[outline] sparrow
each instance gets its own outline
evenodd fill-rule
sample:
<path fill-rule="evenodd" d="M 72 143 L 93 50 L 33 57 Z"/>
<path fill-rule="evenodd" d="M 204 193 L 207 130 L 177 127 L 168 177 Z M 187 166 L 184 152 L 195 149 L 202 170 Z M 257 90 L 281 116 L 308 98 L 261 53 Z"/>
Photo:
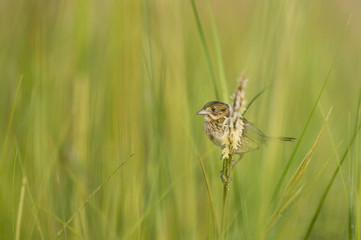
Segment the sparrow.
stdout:
<path fill-rule="evenodd" d="M 227 127 L 227 119 L 230 115 L 231 110 L 229 105 L 225 103 L 218 101 L 212 101 L 205 104 L 201 110 L 196 113 L 203 116 L 205 120 L 204 125 L 204 130 L 209 139 L 217 146 L 222 149 L 224 148 L 223 143 L 222 145 L 224 133 Z M 241 131 L 241 143 L 238 148 L 234 153 L 240 155 L 240 159 L 244 153 L 252 151 L 257 149 L 264 145 L 269 141 L 294 141 L 296 138 L 288 137 L 271 137 L 266 135 L 259 129 L 246 119 L 242 117 L 243 127 L 243 131 Z"/>

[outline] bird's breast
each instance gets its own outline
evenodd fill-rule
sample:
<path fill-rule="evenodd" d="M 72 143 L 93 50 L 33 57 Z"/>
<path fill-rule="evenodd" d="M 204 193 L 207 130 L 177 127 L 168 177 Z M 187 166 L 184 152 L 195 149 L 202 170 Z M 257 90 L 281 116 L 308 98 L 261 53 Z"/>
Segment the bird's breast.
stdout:
<path fill-rule="evenodd" d="M 209 139 L 216 145 L 221 148 L 222 148 L 222 144 L 224 129 L 223 129 L 221 124 L 219 124 L 216 122 L 211 122 L 205 121 L 204 126 L 204 130 Z"/>

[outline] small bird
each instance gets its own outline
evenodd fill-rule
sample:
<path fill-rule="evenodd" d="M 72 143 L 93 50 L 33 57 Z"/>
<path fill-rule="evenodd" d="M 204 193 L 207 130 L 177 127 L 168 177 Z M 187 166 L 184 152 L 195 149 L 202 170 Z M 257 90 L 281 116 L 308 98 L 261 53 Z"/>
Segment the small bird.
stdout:
<path fill-rule="evenodd" d="M 230 106 L 225 103 L 217 101 L 212 101 L 205 104 L 201 110 L 196 113 L 199 115 L 203 115 L 205 119 L 204 126 L 204 130 L 209 139 L 217 146 L 223 149 L 223 145 L 222 142 L 225 129 L 226 120 L 230 115 Z M 241 118 L 244 124 L 241 139 L 241 143 L 235 153 L 240 155 L 240 159 L 244 153 L 252 151 L 257 149 L 263 145 L 267 142 L 272 140 L 279 141 L 294 141 L 296 138 L 288 137 L 273 137 L 267 136 L 259 129 L 251 123 L 244 118 Z"/>

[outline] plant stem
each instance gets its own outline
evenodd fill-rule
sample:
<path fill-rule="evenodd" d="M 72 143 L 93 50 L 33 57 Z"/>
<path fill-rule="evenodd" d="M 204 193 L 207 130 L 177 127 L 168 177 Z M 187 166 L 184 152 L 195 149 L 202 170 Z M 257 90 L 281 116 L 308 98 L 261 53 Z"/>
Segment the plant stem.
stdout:
<path fill-rule="evenodd" d="M 199 156 L 198 159 L 198 160 L 201 167 L 202 173 L 205 183 L 207 190 L 208 195 L 210 203 L 211 212 L 212 216 L 213 227 L 214 237 L 215 240 L 217 239 L 216 230 L 215 216 L 214 212 L 213 203 L 212 199 L 208 182 L 205 172 L 204 167 L 200 158 Z"/>
<path fill-rule="evenodd" d="M 222 180 L 224 185 L 223 192 L 223 205 L 222 212 L 221 231 L 221 239 L 223 239 L 224 233 L 225 218 L 227 199 L 229 190 L 229 186 L 232 180 L 231 172 L 232 168 L 232 162 L 233 156 L 231 153 L 228 158 L 224 159 L 223 164 Z"/>
<path fill-rule="evenodd" d="M 25 176 L 23 179 L 21 190 L 19 204 L 17 219 L 16 228 L 16 232 L 15 239 L 18 240 L 20 239 L 20 234 L 21 222 L 23 210 L 24 199 L 25 191 L 25 187 L 27 180 Z"/>

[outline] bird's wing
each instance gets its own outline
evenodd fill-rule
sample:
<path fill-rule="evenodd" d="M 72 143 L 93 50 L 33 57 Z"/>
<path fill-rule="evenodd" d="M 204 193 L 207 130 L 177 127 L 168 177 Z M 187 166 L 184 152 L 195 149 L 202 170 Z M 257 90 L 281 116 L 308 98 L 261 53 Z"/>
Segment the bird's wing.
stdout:
<path fill-rule="evenodd" d="M 251 123 L 246 120 L 247 119 L 243 119 L 244 123 L 245 123 L 242 136 L 241 145 L 239 149 L 239 151 L 244 152 L 255 150 L 257 149 L 266 142 L 266 135 L 259 129 Z"/>

